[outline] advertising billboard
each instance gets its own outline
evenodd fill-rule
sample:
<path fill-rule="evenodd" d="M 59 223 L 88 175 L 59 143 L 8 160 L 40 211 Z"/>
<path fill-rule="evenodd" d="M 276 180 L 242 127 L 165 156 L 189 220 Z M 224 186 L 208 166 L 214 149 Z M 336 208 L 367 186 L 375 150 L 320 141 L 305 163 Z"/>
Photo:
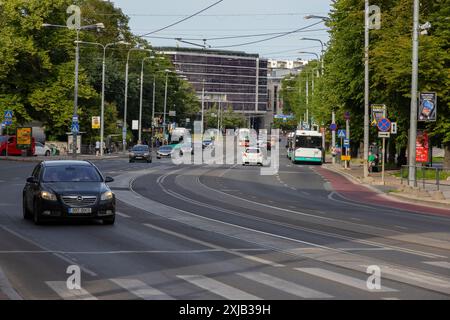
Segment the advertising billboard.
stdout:
<path fill-rule="evenodd" d="M 436 121 L 437 94 L 434 92 L 423 92 L 419 94 L 418 121 Z"/>
<path fill-rule="evenodd" d="M 421 162 L 423 163 L 428 162 L 429 148 L 429 142 L 428 135 L 426 131 L 419 131 L 417 132 L 416 145 L 416 162 Z"/>
<path fill-rule="evenodd" d="M 20 127 L 16 129 L 17 144 L 17 148 L 20 149 L 26 149 L 31 148 L 32 140 L 32 128 L 30 127 Z"/>

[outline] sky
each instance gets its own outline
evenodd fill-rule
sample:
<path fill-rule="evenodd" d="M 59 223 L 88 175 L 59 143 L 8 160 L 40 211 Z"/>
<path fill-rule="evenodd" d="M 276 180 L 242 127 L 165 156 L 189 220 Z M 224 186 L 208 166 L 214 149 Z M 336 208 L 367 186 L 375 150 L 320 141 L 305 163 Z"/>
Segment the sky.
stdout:
<path fill-rule="evenodd" d="M 200 47 L 175 40 L 177 38 L 193 43 L 204 45 L 203 39 L 207 39 L 206 44 L 213 49 L 244 51 L 248 53 L 256 53 L 265 58 L 294 60 L 300 58 L 304 60 L 314 59 L 314 55 L 297 53 L 301 51 L 313 52 L 320 54 L 321 48 L 320 41 L 299 40 L 303 37 L 319 39 L 325 43 L 329 40 L 325 25 L 318 19 L 304 19 L 305 15 L 311 14 L 323 16 L 327 16 L 330 10 L 331 0 L 224 0 L 218 4 L 196 16 L 169 28 L 152 34 L 145 38 L 154 46 Z M 141 35 L 160 29 L 191 15 L 213 4 L 219 0 L 112 0 L 115 6 L 120 8 L 130 19 L 130 27 L 133 34 Z M 301 32 L 294 33 L 264 42 L 242 45 L 242 44 L 272 37 L 276 34 L 262 36 L 217 40 L 211 38 L 261 34 L 290 32 L 314 23 L 319 23 Z"/>

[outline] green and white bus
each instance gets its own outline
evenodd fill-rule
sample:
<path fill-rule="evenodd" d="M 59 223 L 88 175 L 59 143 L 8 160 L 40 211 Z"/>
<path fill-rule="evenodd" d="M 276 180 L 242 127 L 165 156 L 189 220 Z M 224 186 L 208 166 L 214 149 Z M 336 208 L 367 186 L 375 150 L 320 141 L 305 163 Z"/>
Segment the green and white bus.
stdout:
<path fill-rule="evenodd" d="M 323 154 L 324 150 L 322 150 L 322 134 L 316 131 L 296 130 L 292 142 L 292 149 L 290 158 L 293 163 L 303 162 L 323 164 Z"/>

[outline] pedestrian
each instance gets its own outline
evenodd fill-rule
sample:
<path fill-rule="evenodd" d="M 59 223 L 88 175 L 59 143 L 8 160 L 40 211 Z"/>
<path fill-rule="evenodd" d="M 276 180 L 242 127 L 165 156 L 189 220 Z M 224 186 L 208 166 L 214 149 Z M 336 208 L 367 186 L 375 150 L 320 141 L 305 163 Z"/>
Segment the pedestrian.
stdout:
<path fill-rule="evenodd" d="M 368 158 L 369 168 L 369 172 L 373 172 L 373 167 L 375 166 L 375 162 L 376 158 L 374 154 L 370 151 L 369 152 Z"/>
<path fill-rule="evenodd" d="M 106 152 L 106 145 L 104 140 L 102 145 L 103 153 L 104 155 Z"/>
<path fill-rule="evenodd" d="M 100 142 L 97 140 L 95 143 L 95 148 L 96 156 L 99 156 L 100 152 Z"/>

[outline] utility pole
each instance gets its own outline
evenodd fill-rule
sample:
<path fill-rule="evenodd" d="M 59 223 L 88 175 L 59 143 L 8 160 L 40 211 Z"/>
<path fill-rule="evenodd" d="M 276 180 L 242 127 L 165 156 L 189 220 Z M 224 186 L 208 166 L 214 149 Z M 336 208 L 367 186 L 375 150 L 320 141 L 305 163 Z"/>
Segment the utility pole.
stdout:
<path fill-rule="evenodd" d="M 332 130 L 332 151 L 336 146 L 336 130 Z M 332 124 L 335 124 L 335 111 L 333 107 L 332 112 Z M 335 164 L 336 162 L 336 158 L 334 155 L 332 158 L 332 164 Z"/>
<path fill-rule="evenodd" d="M 410 119 L 409 142 L 409 152 L 408 159 L 409 171 L 408 178 L 409 186 L 415 186 L 416 176 L 415 168 L 416 164 L 416 148 L 417 126 L 417 103 L 418 81 L 418 61 L 419 39 L 419 0 L 414 0 L 414 21 L 413 25 L 412 62 L 412 73 L 411 96 Z"/>
<path fill-rule="evenodd" d="M 365 60 L 365 81 L 364 88 L 365 86 L 364 101 L 364 151 L 363 155 L 364 159 L 363 161 L 364 167 L 364 178 L 368 178 L 368 159 L 369 137 L 369 0 L 365 0 L 365 31 L 364 29 L 365 37 L 365 46 L 364 50 Z"/>

